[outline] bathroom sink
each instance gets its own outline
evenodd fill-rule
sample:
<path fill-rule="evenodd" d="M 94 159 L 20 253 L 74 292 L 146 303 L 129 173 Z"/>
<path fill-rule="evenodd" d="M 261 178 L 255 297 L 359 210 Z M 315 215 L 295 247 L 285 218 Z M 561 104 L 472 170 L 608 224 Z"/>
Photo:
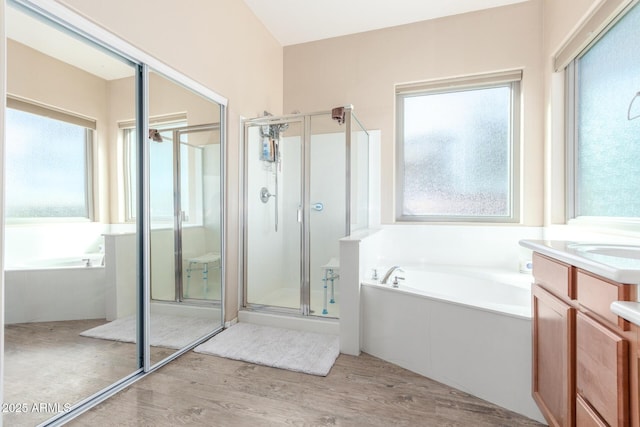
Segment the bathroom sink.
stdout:
<path fill-rule="evenodd" d="M 600 244 L 572 244 L 568 246 L 578 252 L 582 253 L 612 257 L 634 259 L 640 260 L 640 246 L 624 245 Z"/>

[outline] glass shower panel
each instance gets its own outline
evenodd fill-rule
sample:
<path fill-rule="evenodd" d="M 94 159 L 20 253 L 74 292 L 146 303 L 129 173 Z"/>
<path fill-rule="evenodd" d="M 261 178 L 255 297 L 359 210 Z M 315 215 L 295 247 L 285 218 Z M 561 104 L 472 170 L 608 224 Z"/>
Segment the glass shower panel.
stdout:
<path fill-rule="evenodd" d="M 303 130 L 302 123 L 298 122 L 248 126 L 246 130 L 246 152 L 245 249 L 246 262 L 245 267 L 245 300 L 248 305 L 262 305 L 299 310 L 301 303 L 301 217 Z"/>
<path fill-rule="evenodd" d="M 150 217 L 151 231 L 150 235 L 151 247 L 151 299 L 161 301 L 174 301 L 176 297 L 175 288 L 175 241 L 174 236 L 175 232 L 174 225 L 174 161 L 173 134 L 172 130 L 160 131 L 161 141 L 148 140 L 150 157 L 149 165 L 150 185 Z"/>
<path fill-rule="evenodd" d="M 350 149 L 351 157 L 351 187 L 351 212 L 350 216 L 351 226 L 350 232 L 352 233 L 357 230 L 366 229 L 369 225 L 369 135 L 352 113 L 351 128 L 351 145 Z"/>
<path fill-rule="evenodd" d="M 346 137 L 346 124 L 341 125 L 328 114 L 311 115 L 309 185 L 309 223 L 310 263 L 309 267 L 310 277 L 310 314 L 328 317 L 339 317 L 339 240 L 347 234 L 346 169 L 347 154 Z"/>
<path fill-rule="evenodd" d="M 181 148 L 181 163 L 182 254 L 182 300 L 204 300 L 221 302 L 221 226 L 220 203 L 221 199 L 220 184 L 220 146 L 219 127 L 211 126 L 190 130 L 178 131 Z"/>

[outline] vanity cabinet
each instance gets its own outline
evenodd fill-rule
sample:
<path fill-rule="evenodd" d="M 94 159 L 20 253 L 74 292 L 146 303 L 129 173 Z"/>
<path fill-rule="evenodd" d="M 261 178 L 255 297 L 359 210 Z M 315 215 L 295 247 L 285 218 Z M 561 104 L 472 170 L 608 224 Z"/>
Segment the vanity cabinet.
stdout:
<path fill-rule="evenodd" d="M 535 252 L 533 262 L 534 285 L 532 289 L 533 311 L 533 396 L 550 426 L 584 427 L 589 426 L 640 427 L 638 412 L 638 364 L 640 360 L 637 328 L 610 311 L 610 304 L 614 301 L 627 301 L 636 300 L 636 286 L 617 283 Z"/>

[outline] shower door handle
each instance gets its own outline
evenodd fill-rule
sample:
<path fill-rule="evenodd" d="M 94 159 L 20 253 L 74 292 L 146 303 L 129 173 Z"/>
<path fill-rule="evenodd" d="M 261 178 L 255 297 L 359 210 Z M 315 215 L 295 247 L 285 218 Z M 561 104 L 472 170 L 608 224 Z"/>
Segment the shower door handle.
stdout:
<path fill-rule="evenodd" d="M 323 211 L 324 207 L 323 203 L 322 202 L 319 202 L 311 204 L 311 208 L 316 211 L 320 212 Z"/>

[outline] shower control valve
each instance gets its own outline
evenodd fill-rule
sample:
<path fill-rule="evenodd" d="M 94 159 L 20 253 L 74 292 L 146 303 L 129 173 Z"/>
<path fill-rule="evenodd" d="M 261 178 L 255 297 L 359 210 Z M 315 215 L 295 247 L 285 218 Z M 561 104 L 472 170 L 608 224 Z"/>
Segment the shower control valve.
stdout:
<path fill-rule="evenodd" d="M 268 201 L 270 197 L 276 197 L 276 195 L 275 194 L 271 194 L 267 188 L 266 187 L 262 187 L 260 191 L 260 200 L 264 203 L 266 204 Z"/>

